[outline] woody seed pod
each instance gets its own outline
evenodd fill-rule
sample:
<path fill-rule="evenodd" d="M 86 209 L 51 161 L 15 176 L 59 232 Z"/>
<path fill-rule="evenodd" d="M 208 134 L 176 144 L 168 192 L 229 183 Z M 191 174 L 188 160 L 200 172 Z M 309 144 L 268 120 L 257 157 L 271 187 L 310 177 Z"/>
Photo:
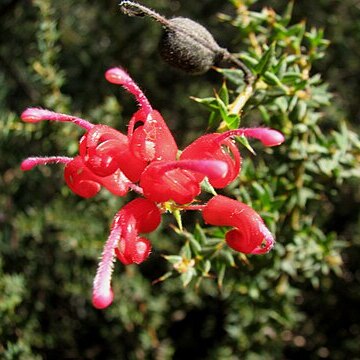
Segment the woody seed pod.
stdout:
<path fill-rule="evenodd" d="M 172 66 L 191 74 L 201 74 L 207 72 L 211 67 L 216 65 L 221 61 L 227 61 L 237 66 L 243 71 L 245 83 L 251 84 L 253 77 L 250 71 L 240 60 L 236 58 L 226 49 L 220 47 L 206 28 L 194 21 L 190 19 L 182 17 L 176 17 L 171 19 L 167 19 L 145 6 L 132 1 L 124 0 L 120 2 L 120 7 L 123 13 L 129 16 L 146 16 L 150 17 L 162 25 L 164 30 L 159 45 L 159 51 L 162 58 Z"/>
<path fill-rule="evenodd" d="M 170 26 L 166 26 L 159 44 L 159 50 L 162 57 L 167 63 L 188 73 L 195 74 L 201 74 L 206 72 L 223 58 L 224 54 L 224 50 L 217 44 L 212 35 L 208 32 L 206 28 L 191 19 L 179 17 L 168 20 Z"/>

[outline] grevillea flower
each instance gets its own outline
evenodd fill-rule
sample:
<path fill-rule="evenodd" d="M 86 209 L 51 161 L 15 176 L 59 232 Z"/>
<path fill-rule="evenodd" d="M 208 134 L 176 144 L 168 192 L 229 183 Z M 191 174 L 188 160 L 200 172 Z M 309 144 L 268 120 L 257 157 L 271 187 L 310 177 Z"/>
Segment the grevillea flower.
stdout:
<path fill-rule="evenodd" d="M 233 139 L 236 135 L 259 139 L 265 146 L 273 146 L 281 144 L 284 140 L 283 135 L 276 130 L 263 128 L 254 128 L 231 130 L 221 134 L 215 133 L 202 136 L 191 144 L 178 156 L 178 148 L 172 135 L 160 113 L 153 109 L 143 92 L 122 68 L 112 68 L 106 72 L 105 76 L 108 81 L 122 86 L 136 98 L 139 108 L 131 118 L 126 135 L 106 125 L 100 124 L 96 125 L 75 116 L 57 113 L 46 109 L 30 108 L 24 111 L 21 116 L 23 121 L 33 123 L 41 121 L 71 122 L 83 129 L 84 133 L 79 142 L 79 154 L 73 158 L 64 156 L 30 157 L 22 162 L 21 169 L 27 171 L 38 165 L 65 164 L 64 177 L 67 184 L 74 193 L 85 198 L 94 197 L 103 187 L 116 196 L 125 196 L 130 189 L 143 196 L 128 203 L 116 214 L 112 223 L 109 237 L 105 244 L 94 282 L 92 302 L 96 308 L 106 308 L 114 300 L 110 282 L 115 258 L 125 265 L 142 263 L 150 255 L 151 247 L 149 240 L 140 235 L 154 230 L 159 226 L 162 212 L 170 208 L 165 204 L 171 201 L 171 209 L 201 210 L 207 224 L 234 227 L 226 235 L 226 242 L 234 250 L 249 254 L 262 254 L 270 250 L 275 241 L 259 215 L 247 205 L 222 196 L 215 196 L 205 205 L 191 205 L 201 191 L 201 183 L 205 177 L 214 188 L 223 188 L 232 182 L 239 174 L 241 167 L 241 157 Z"/>
<path fill-rule="evenodd" d="M 226 233 L 225 238 L 228 245 L 235 250 L 247 254 L 264 254 L 271 250 L 275 242 L 273 236 L 265 225 L 262 219 L 252 208 L 245 204 L 223 196 L 219 195 L 212 198 L 205 206 L 202 212 L 202 215 L 206 223 L 218 226 L 230 226 L 234 228 Z"/>

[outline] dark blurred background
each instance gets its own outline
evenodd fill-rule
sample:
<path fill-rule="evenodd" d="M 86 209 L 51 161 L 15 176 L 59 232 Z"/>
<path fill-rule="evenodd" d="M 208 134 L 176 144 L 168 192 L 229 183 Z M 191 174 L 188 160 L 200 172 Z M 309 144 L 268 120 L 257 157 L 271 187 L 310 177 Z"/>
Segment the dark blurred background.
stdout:
<path fill-rule="evenodd" d="M 237 344 L 227 342 L 231 321 L 224 322 L 225 315 L 230 311 L 225 297 L 216 296 L 211 288 L 202 296 L 193 291 L 185 291 L 171 280 L 154 289 L 149 283 L 166 271 L 166 266 L 155 251 L 156 268 L 147 263 L 139 270 L 129 269 L 115 276 L 122 295 L 119 305 L 104 312 L 95 311 L 90 305 L 90 290 L 97 257 L 115 209 L 119 208 L 123 202 L 105 194 L 86 202 L 74 198 L 62 184 L 61 170 L 53 168 L 22 174 L 18 167 L 22 159 L 33 154 L 75 153 L 80 132 L 69 125 L 39 124 L 37 128 L 20 123 L 19 116 L 27 106 L 40 106 L 74 114 L 126 130 L 126 121 L 136 108 L 133 99 L 122 90 L 107 83 L 103 76 L 106 69 L 115 65 L 124 66 L 144 90 L 155 108 L 160 109 L 181 146 L 206 129 L 207 111 L 191 100 L 190 95 L 201 97 L 211 96 L 222 80 L 214 71 L 198 77 L 191 77 L 171 69 L 160 60 L 156 50 L 161 27 L 147 19 L 125 17 L 120 12 L 116 1 L 65 0 L 60 2 L 48 0 L 0 0 L 0 251 L 0 353 L 7 359 L 60 359 L 67 358 L 90 359 L 182 359 L 186 356 L 195 359 L 360 359 L 360 318 L 358 309 L 360 297 L 359 184 L 350 182 L 334 201 L 335 213 L 327 222 L 325 231 L 334 231 L 353 245 L 343 250 L 344 272 L 341 278 L 330 273 L 317 290 L 306 283 L 294 284 L 292 291 L 300 291 L 296 304 L 298 315 L 275 334 L 270 329 L 258 343 L 264 348 L 254 349 L 248 343 L 257 330 L 251 326 L 253 317 L 261 316 L 254 307 L 252 314 L 244 312 L 234 319 L 233 326 L 238 327 Z M 305 1 L 296 0 L 294 10 L 294 22 L 305 19 L 309 27 L 324 27 L 326 36 L 331 42 L 327 56 L 316 64 L 314 71 L 322 74 L 334 95 L 332 104 L 327 110 L 335 117 L 346 119 L 353 130 L 359 131 L 360 55 L 360 0 L 332 0 Z M 180 15 L 196 19 L 211 31 L 220 44 L 235 52 L 242 49 L 232 27 L 219 21 L 218 12 L 232 13 L 232 4 L 222 0 L 186 1 L 155 0 L 142 2 L 167 16 Z M 251 8 L 255 11 L 267 6 L 281 12 L 288 1 L 257 1 Z"/>

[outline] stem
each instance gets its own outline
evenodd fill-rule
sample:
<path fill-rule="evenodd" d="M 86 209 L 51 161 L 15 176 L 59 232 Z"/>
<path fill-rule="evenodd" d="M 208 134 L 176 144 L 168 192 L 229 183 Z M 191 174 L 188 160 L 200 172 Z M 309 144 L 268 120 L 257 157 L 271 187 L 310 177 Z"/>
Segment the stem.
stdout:
<path fill-rule="evenodd" d="M 121 1 L 119 5 L 123 13 L 129 16 L 148 16 L 152 18 L 164 26 L 171 26 L 170 22 L 165 18 L 153 10 L 135 2 L 124 0 L 126 1 Z"/>
<path fill-rule="evenodd" d="M 253 88 L 252 84 L 248 84 L 244 89 L 236 98 L 233 103 L 229 106 L 229 114 L 240 114 L 240 113 L 248 100 L 249 100 L 253 92 Z"/>
<path fill-rule="evenodd" d="M 186 210 L 201 211 L 205 208 L 206 205 L 187 205 L 189 206 L 178 207 L 182 210 Z"/>
<path fill-rule="evenodd" d="M 224 49 L 224 55 L 223 60 L 228 61 L 232 63 L 238 67 L 244 74 L 244 80 L 247 85 L 247 86 L 251 86 L 254 82 L 255 78 L 251 71 L 250 70 L 242 61 L 237 58 L 226 49 Z"/>

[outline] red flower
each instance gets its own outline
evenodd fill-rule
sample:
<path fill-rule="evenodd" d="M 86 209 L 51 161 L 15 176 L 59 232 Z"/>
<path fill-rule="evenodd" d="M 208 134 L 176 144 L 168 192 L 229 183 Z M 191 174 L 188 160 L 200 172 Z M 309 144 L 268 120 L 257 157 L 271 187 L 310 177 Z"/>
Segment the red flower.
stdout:
<path fill-rule="evenodd" d="M 265 225 L 261 217 L 251 208 L 245 204 L 223 196 L 219 195 L 212 198 L 205 206 L 202 213 L 205 222 L 212 225 L 221 226 L 231 226 L 235 228 L 227 232 L 225 238 L 228 245 L 235 250 L 247 254 L 264 254 L 271 250 L 275 242 L 272 235 Z"/>
<path fill-rule="evenodd" d="M 79 141 L 79 155 L 73 158 L 61 156 L 41 157 L 31 157 L 24 160 L 21 165 L 23 171 L 29 170 L 38 165 L 61 163 L 65 165 L 64 176 L 66 183 L 73 192 L 85 198 L 94 197 L 103 186 L 115 196 L 125 196 L 130 189 L 145 197 L 136 199 L 124 206 L 114 217 L 109 237 L 105 244 L 94 282 L 93 295 L 93 305 L 98 308 L 104 308 L 110 305 L 113 299 L 111 287 L 111 276 L 115 257 L 125 265 L 142 263 L 149 256 L 151 248 L 150 241 L 138 234 L 154 231 L 160 223 L 161 209 L 167 208 L 165 203 L 171 201 L 174 209 L 202 210 L 205 222 L 214 225 L 235 227 L 226 234 L 226 241 L 230 247 L 237 251 L 252 254 L 263 254 L 272 248 L 274 240 L 261 218 L 256 212 L 246 205 L 222 196 L 215 196 L 205 205 L 190 205 L 201 192 L 201 183 L 205 177 L 214 188 L 223 188 L 232 182 L 239 174 L 241 167 L 241 156 L 232 138 L 236 136 L 246 136 L 258 139 L 266 146 L 276 146 L 284 141 L 283 135 L 274 129 L 256 128 L 231 130 L 221 134 L 216 133 L 204 135 L 185 148 L 177 159 L 178 148 L 172 135 L 160 113 L 153 109 L 142 91 L 122 68 L 112 68 L 105 73 L 106 79 L 112 83 L 119 84 L 135 96 L 140 108 L 130 119 L 127 136 L 106 125 L 94 125 L 84 119 L 43 109 L 31 108 L 24 111 L 21 117 L 23 121 L 34 123 L 45 120 L 74 123 L 84 129 L 85 133 Z"/>

